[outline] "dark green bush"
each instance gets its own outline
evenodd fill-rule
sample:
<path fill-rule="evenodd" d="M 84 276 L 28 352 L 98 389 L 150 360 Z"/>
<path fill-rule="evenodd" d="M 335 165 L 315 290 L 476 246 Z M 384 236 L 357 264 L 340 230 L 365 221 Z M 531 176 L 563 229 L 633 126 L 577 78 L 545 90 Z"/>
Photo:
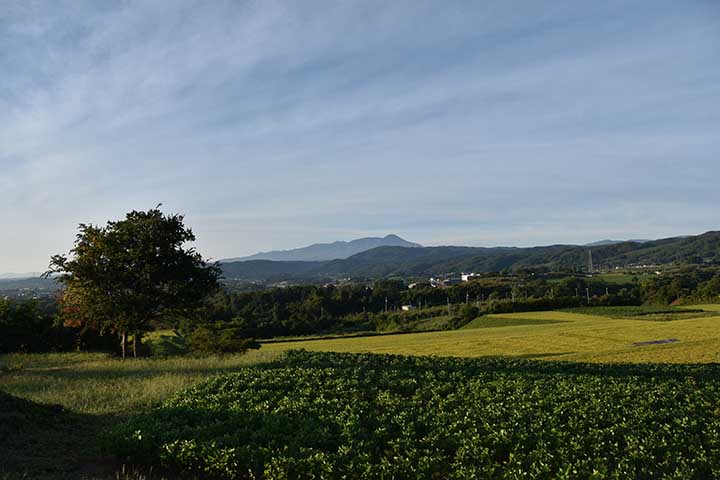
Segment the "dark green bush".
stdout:
<path fill-rule="evenodd" d="M 192 332 L 189 338 L 190 347 L 193 352 L 202 354 L 225 353 L 244 353 L 251 349 L 259 349 L 261 345 L 251 338 L 246 338 L 242 336 L 242 328 L 224 327 L 221 325 L 205 325 L 197 328 Z"/>
<path fill-rule="evenodd" d="M 466 325 L 476 318 L 482 314 L 480 309 L 476 306 L 468 303 L 469 304 L 464 304 L 459 308 L 457 313 L 454 315 L 449 323 L 449 329 L 458 329 Z"/>

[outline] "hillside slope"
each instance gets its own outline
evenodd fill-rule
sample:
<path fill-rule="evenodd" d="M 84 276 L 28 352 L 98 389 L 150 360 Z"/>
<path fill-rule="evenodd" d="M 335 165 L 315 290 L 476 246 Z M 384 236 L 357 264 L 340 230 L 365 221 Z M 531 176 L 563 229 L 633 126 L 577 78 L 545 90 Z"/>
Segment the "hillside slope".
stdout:
<path fill-rule="evenodd" d="M 588 261 L 588 252 L 592 251 L 594 265 L 607 267 L 647 264 L 720 262 L 720 232 L 708 232 L 699 236 L 670 238 L 647 242 L 630 241 L 593 247 L 570 245 L 556 245 L 524 248 L 506 247 L 487 248 L 454 246 L 413 248 L 399 247 L 379 247 L 342 259 L 323 262 L 269 262 L 265 263 L 237 262 L 222 265 L 226 272 L 232 272 L 233 278 L 244 278 L 258 280 L 266 279 L 270 273 L 273 279 L 287 278 L 332 277 L 361 277 L 380 278 L 393 275 L 404 276 L 436 275 L 453 272 L 483 272 L 529 268 L 537 269 L 586 268 Z"/>

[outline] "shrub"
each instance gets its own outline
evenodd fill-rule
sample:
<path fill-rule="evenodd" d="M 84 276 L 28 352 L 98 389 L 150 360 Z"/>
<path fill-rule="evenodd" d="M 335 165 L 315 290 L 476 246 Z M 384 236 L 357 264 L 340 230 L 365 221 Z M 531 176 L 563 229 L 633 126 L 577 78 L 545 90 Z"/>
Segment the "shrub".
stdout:
<path fill-rule="evenodd" d="M 259 349 L 261 345 L 251 338 L 246 338 L 242 336 L 242 330 L 239 328 L 228 327 L 224 328 L 217 325 L 209 325 L 196 328 L 191 334 L 189 338 L 191 350 L 196 353 L 206 354 L 219 353 L 244 353 L 251 349 Z"/>
<path fill-rule="evenodd" d="M 481 315 L 480 309 L 476 306 L 472 304 L 465 304 L 460 307 L 458 311 L 452 318 L 449 324 L 449 329 L 458 329 L 466 325 L 476 318 Z"/>

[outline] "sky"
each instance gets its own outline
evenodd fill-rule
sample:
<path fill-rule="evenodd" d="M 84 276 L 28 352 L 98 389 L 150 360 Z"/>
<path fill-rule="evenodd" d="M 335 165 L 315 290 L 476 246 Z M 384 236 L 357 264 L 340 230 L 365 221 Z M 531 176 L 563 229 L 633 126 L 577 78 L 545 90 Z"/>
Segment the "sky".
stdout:
<path fill-rule="evenodd" d="M 182 213 L 197 237 L 196 248 L 212 259 L 390 233 L 428 245 L 530 245 L 591 242 L 599 239 L 658 238 L 720 229 L 720 2 L 714 0 L 420 1 L 126 1 L 110 2 L 3 0 L 0 11 L 0 272 L 43 271 L 51 255 L 71 250 L 79 222 L 101 224 L 134 209 L 148 210 L 161 202 L 168 213 Z"/>

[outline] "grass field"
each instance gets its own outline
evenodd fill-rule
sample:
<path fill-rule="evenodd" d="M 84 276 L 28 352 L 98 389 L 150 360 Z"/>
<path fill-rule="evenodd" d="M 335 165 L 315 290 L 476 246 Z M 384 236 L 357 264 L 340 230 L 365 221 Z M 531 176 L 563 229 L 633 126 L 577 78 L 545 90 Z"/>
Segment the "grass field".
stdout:
<path fill-rule="evenodd" d="M 17 354 L 0 356 L 0 390 L 33 403 L 22 405 L 21 411 L 28 412 L 26 417 L 13 414 L 18 400 L 0 398 L 0 479 L 28 478 L 114 478 L 114 465 L 103 464 L 97 442 L 99 434 L 135 413 L 149 409 L 176 392 L 202 381 L 212 375 L 237 371 L 246 366 L 274 359 L 278 354 L 270 351 L 255 351 L 245 355 L 202 358 L 185 357 L 121 360 L 102 354 L 82 353 L 40 354 Z M 2 430 L 12 425 L 17 426 L 10 433 Z M 4 409 L 11 413 L 9 418 L 3 417 Z M 54 405 L 43 412 L 41 405 Z"/>
<path fill-rule="evenodd" d="M 716 309 L 718 316 L 705 316 L 669 321 L 652 321 L 581 314 L 574 312 L 532 312 L 494 315 L 477 319 L 475 325 L 485 328 L 468 328 L 452 331 L 421 333 L 269 344 L 263 347 L 265 351 L 281 351 L 293 348 L 302 348 L 313 351 L 328 351 L 476 357 L 506 357 L 598 362 L 640 362 L 707 363 L 720 362 L 720 308 L 716 306 L 700 306 L 692 308 Z M 633 346 L 634 343 L 677 338 L 677 343 L 662 345 Z M 502 326 L 488 327 L 494 318 Z"/>

